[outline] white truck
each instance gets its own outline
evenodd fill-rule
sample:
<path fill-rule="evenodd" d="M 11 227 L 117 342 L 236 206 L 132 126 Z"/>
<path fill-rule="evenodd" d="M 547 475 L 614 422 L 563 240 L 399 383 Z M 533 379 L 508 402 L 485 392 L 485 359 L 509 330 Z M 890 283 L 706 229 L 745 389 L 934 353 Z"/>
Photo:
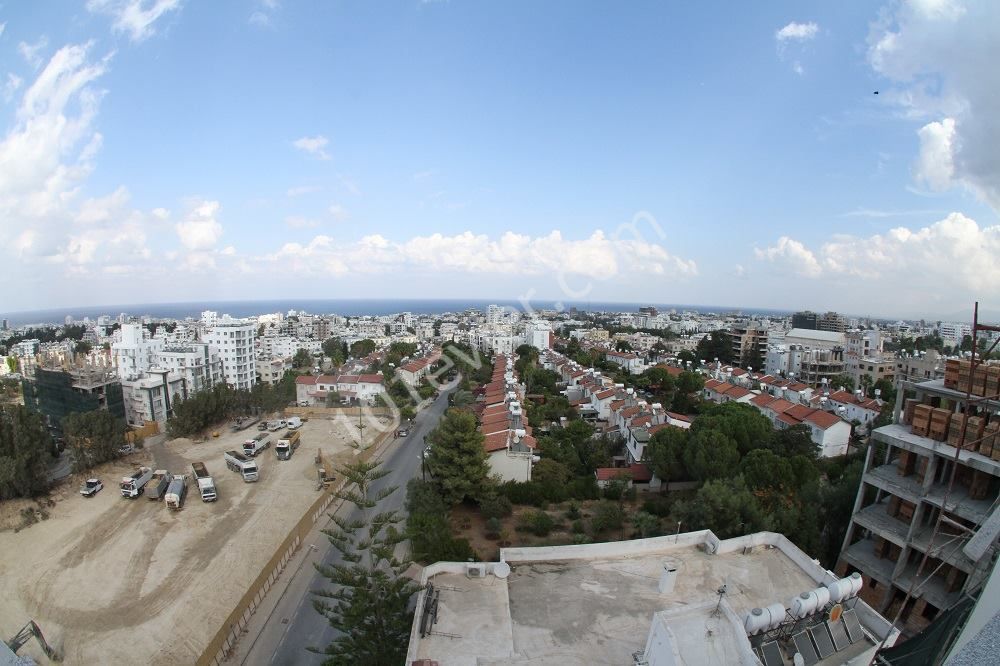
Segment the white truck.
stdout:
<path fill-rule="evenodd" d="M 266 433 L 261 433 L 254 437 L 255 438 L 245 440 L 242 447 L 244 455 L 251 457 L 255 457 L 262 451 L 270 446 L 270 435 Z"/>
<path fill-rule="evenodd" d="M 296 430 L 301 427 L 303 422 L 301 418 L 297 416 L 293 416 L 286 419 L 286 427 L 290 430 Z"/>
<path fill-rule="evenodd" d="M 268 422 L 268 431 L 275 432 L 286 426 L 286 420 L 281 419 Z"/>
<path fill-rule="evenodd" d="M 136 498 L 144 492 L 144 488 L 151 478 L 153 473 L 151 469 L 147 467 L 139 467 L 132 475 L 123 477 L 120 486 L 122 496 L 128 498 Z"/>
<path fill-rule="evenodd" d="M 187 491 L 187 479 L 186 475 L 174 475 L 164 496 L 166 506 L 172 510 L 180 510 L 183 506 Z"/>
<path fill-rule="evenodd" d="M 227 451 L 224 455 L 224 459 L 228 468 L 233 471 L 240 473 L 245 482 L 255 482 L 259 479 L 258 469 L 255 461 L 236 451 Z"/>
<path fill-rule="evenodd" d="M 213 479 L 209 474 L 203 462 L 194 462 L 192 465 L 194 476 L 203 502 L 212 502 L 217 500 L 217 493 Z"/>
<path fill-rule="evenodd" d="M 301 433 L 296 430 L 288 430 L 277 442 L 275 446 L 276 456 L 278 460 L 289 460 L 297 447 L 299 446 Z"/>
<path fill-rule="evenodd" d="M 144 491 L 147 497 L 151 500 L 160 500 L 166 491 L 172 477 L 167 470 L 161 469 L 157 469 L 153 474 Z"/>

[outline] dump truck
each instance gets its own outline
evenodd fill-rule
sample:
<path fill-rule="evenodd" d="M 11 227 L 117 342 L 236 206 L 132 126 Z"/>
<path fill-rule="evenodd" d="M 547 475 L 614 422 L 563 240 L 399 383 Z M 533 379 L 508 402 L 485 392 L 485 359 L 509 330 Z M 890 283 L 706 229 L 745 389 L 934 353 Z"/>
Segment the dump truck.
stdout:
<path fill-rule="evenodd" d="M 120 486 L 122 496 L 128 498 L 135 498 L 142 494 L 153 473 L 151 469 L 147 467 L 139 467 L 132 475 L 123 477 Z"/>
<path fill-rule="evenodd" d="M 186 496 L 187 488 L 187 479 L 186 475 L 174 475 L 164 496 L 166 505 L 169 509 L 178 510 L 182 508 Z"/>
<path fill-rule="evenodd" d="M 155 471 L 146 486 L 145 493 L 150 500 L 158 500 L 162 498 L 168 487 L 171 479 L 171 476 L 167 470 L 161 469 Z"/>
<path fill-rule="evenodd" d="M 242 447 L 244 455 L 251 457 L 255 457 L 262 451 L 270 446 L 270 435 L 266 433 L 261 433 L 253 438 L 245 440 Z"/>
<path fill-rule="evenodd" d="M 275 446 L 276 456 L 278 460 L 289 460 L 300 443 L 300 432 L 296 430 L 288 430 L 277 442 Z"/>
<path fill-rule="evenodd" d="M 224 455 L 224 459 L 228 468 L 233 471 L 240 473 L 245 482 L 255 482 L 259 479 L 258 469 L 255 461 L 239 452 L 235 451 L 227 451 Z"/>
<path fill-rule="evenodd" d="M 211 502 L 217 500 L 217 493 L 213 479 L 209 474 L 203 462 L 194 462 L 192 465 L 194 476 L 203 502 Z"/>

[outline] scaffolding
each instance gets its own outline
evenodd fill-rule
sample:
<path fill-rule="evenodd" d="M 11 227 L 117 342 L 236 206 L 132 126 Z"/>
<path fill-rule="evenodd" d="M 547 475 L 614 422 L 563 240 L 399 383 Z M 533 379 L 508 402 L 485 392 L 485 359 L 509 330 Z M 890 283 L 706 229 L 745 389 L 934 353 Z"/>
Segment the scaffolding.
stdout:
<path fill-rule="evenodd" d="M 23 378 L 22 383 L 25 407 L 45 416 L 50 429 L 60 433 L 63 419 L 71 413 L 95 411 L 101 409 L 108 411 L 117 418 L 125 419 L 125 409 L 122 388 L 114 372 L 102 367 L 48 368 L 36 367 L 32 378 Z"/>

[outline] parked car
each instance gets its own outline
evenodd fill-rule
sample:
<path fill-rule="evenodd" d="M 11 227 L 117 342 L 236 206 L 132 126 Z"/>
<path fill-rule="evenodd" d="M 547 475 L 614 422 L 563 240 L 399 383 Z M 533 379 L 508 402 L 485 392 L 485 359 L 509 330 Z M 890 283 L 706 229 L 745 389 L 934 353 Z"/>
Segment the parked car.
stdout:
<path fill-rule="evenodd" d="M 408 430 L 406 429 L 399 429 L 397 433 L 398 437 L 407 437 L 408 435 Z"/>
<path fill-rule="evenodd" d="M 92 497 L 104 487 L 102 483 L 99 479 L 93 478 L 91 479 L 87 479 L 80 489 L 80 494 L 85 497 Z"/>

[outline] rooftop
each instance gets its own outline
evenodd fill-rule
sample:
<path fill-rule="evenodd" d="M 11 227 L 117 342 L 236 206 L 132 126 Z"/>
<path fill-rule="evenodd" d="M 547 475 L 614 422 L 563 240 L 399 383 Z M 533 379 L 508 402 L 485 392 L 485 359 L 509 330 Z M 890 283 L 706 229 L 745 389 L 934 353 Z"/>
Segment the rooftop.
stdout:
<path fill-rule="evenodd" d="M 788 602 L 799 594 L 836 579 L 778 533 L 761 533 L 720 541 L 708 530 L 667 537 L 588 545 L 503 549 L 500 557 L 509 567 L 509 576 L 500 563 L 484 563 L 486 575 L 478 579 L 466 575 L 468 563 L 439 563 L 424 569 L 423 582 L 432 584 L 438 595 L 438 616 L 431 632 L 421 638 L 422 596 L 415 618 L 407 660 L 430 659 L 446 665 L 493 666 L 503 664 L 633 664 L 633 654 L 645 651 L 651 630 L 664 625 L 678 666 L 727 663 L 755 664 L 750 641 L 742 627 L 743 616 L 753 608 Z M 870 635 L 881 637 L 889 630 L 889 623 L 857 599 L 856 612 Z M 667 564 L 677 569 L 673 590 L 660 593 L 659 582 Z M 853 644 L 851 658 L 874 647 L 873 642 Z M 724 584 L 727 590 L 721 603 L 717 591 Z M 843 663 L 842 658 L 819 663 Z M 498 575 L 488 575 L 497 565 Z M 722 613 L 713 614 L 717 604 Z"/>

